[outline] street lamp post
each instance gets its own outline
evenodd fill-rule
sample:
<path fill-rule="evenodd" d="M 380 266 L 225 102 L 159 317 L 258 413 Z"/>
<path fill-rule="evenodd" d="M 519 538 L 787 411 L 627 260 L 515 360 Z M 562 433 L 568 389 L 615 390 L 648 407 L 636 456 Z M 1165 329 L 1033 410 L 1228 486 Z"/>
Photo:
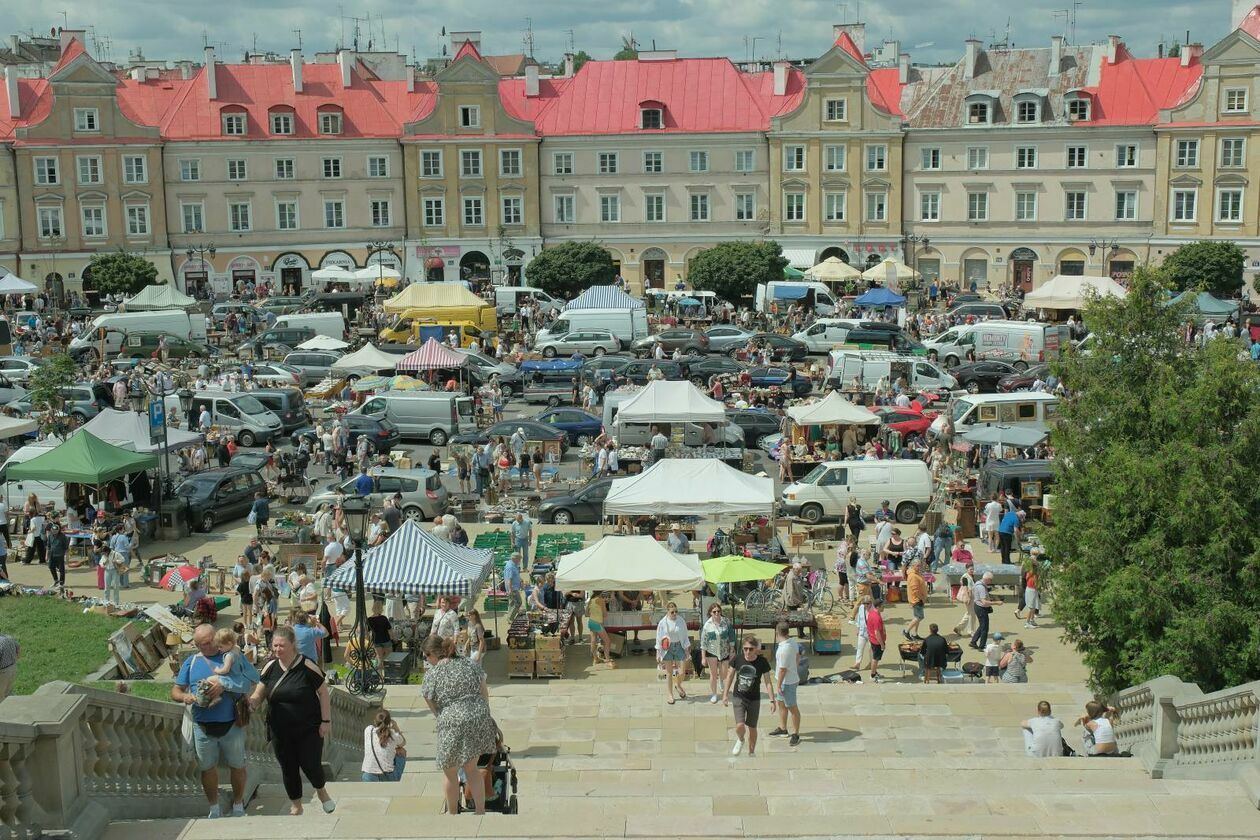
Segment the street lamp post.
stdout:
<path fill-rule="evenodd" d="M 907 266 L 917 272 L 917 250 L 919 243 L 925 250 L 929 245 L 930 240 L 928 236 L 911 233 L 905 233 L 901 238 L 903 254 L 907 259 Z M 920 278 L 910 278 L 918 292 L 921 306 L 922 289 L 920 285 Z"/>
<path fill-rule="evenodd" d="M 210 265 L 206 259 L 207 254 L 213 260 L 217 250 L 215 246 L 211 243 L 197 243 L 189 246 L 185 253 L 188 261 L 192 261 L 195 256 L 203 265 Z M 209 282 L 209 271 L 207 271 L 207 282 Z"/>
<path fill-rule="evenodd" d="M 386 240 L 374 240 L 367 243 L 366 247 L 369 261 L 373 255 L 383 253 L 396 253 L 392 241 Z M 383 279 L 383 262 L 378 259 L 378 285 Z"/>
<path fill-rule="evenodd" d="M 353 560 L 355 573 L 355 584 L 356 614 L 349 647 L 348 663 L 351 669 L 346 688 L 352 693 L 359 695 L 371 693 L 376 688 L 376 669 L 373 665 L 374 649 L 369 643 L 367 632 L 367 615 L 363 563 L 363 543 L 370 511 L 370 506 L 367 500 L 361 497 L 352 497 L 342 501 L 342 511 L 354 548 Z"/>
<path fill-rule="evenodd" d="M 1106 251 L 1106 257 L 1114 257 L 1119 249 L 1118 240 L 1114 238 L 1110 240 L 1102 239 L 1094 239 L 1090 238 L 1088 246 L 1088 251 L 1091 258 L 1095 255 L 1097 250 L 1101 248 Z"/>
<path fill-rule="evenodd" d="M 165 408 L 165 388 L 155 390 L 140 377 L 135 377 L 128 396 L 131 406 L 138 414 L 147 413 L 150 424 L 150 444 L 161 442 L 163 458 L 163 474 L 158 484 L 157 501 L 156 507 L 160 514 L 163 501 L 170 492 L 169 443 L 168 425 Z M 181 407 L 186 416 L 191 409 L 193 392 L 185 387 L 177 391 Z"/>

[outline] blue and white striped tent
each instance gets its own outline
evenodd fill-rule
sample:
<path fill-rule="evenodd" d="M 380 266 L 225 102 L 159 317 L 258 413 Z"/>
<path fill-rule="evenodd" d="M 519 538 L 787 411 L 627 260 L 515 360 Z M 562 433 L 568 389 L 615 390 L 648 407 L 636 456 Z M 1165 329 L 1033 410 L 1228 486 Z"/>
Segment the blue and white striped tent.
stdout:
<path fill-rule="evenodd" d="M 408 520 L 382 544 L 368 551 L 363 559 L 365 592 L 388 597 L 453 595 L 469 598 L 478 594 L 493 568 L 493 552 L 487 549 L 472 549 L 460 547 L 435 537 L 413 521 Z M 338 590 L 353 592 L 355 583 L 354 562 L 346 562 L 326 580 L 326 585 Z"/>
<path fill-rule="evenodd" d="M 645 307 L 644 302 L 635 298 L 614 286 L 593 286 L 588 288 L 577 297 L 564 306 L 564 311 L 583 309 L 640 309 Z"/>

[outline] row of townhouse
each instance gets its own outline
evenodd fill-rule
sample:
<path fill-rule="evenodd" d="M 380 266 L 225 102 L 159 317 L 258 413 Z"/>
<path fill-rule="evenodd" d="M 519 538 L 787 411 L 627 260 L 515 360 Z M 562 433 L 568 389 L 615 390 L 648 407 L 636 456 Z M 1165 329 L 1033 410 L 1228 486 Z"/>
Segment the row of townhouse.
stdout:
<path fill-rule="evenodd" d="M 88 56 L 78 32 L 62 32 L 62 57 L 45 79 L 5 78 L 0 115 L 0 264 L 57 289 L 91 288 L 85 270 L 93 253 L 123 248 L 152 258 L 162 277 L 190 290 L 249 278 L 302 288 L 319 267 L 391 264 L 413 280 L 485 275 L 512 280 L 545 245 L 592 238 L 607 246 L 631 287 L 670 285 L 695 253 L 722 240 L 773 238 L 797 268 L 834 255 L 859 266 L 897 255 L 932 279 L 1032 287 L 1058 273 L 1123 275 L 1191 240 L 1228 237 L 1248 250 L 1250 271 L 1260 266 L 1260 192 L 1248 185 L 1260 166 L 1260 122 L 1254 109 L 1260 68 L 1260 7 L 1241 9 L 1234 31 L 1208 50 L 1189 44 L 1175 58 L 1135 58 L 1117 36 L 1099 45 L 993 49 L 970 39 L 954 65 L 916 66 L 892 44 L 896 66 L 871 67 L 860 24 L 835 27 L 833 47 L 801 69 L 785 63 L 748 73 L 725 59 L 679 59 L 672 51 L 644 52 L 634 61 L 593 61 L 550 78 L 528 64 L 521 75 L 503 78 L 472 39 L 460 41 L 450 64 L 431 77 L 381 70 L 344 51 L 332 63 L 309 63 L 295 50 L 288 64 L 223 64 L 208 47 L 203 67 L 118 76 Z"/>

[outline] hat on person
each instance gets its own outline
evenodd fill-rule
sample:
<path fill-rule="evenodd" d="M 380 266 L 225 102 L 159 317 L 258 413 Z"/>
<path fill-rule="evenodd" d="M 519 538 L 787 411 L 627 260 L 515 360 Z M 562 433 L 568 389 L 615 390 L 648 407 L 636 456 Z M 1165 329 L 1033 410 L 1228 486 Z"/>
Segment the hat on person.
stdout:
<path fill-rule="evenodd" d="M 679 531 L 680 527 L 679 523 L 674 523 L 671 527 L 672 532 L 673 531 Z"/>

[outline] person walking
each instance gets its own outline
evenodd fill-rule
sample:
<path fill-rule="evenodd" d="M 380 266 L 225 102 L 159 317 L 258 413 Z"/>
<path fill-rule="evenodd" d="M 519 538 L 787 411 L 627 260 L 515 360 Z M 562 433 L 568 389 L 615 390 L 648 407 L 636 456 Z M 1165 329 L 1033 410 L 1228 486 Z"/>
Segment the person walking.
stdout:
<path fill-rule="evenodd" d="M 1038 588 L 1038 576 L 1035 567 L 1027 569 L 1024 573 L 1024 600 L 1027 611 L 1026 621 L 1024 627 L 1028 629 L 1034 629 L 1038 627 L 1036 620 L 1041 607 L 1041 600 Z"/>
<path fill-rule="evenodd" d="M 509 625 L 523 608 L 523 585 L 520 570 L 520 552 L 514 552 L 503 566 L 503 583 L 509 606 L 508 619 Z"/>
<path fill-rule="evenodd" d="M 863 656 L 869 645 L 869 640 L 867 620 L 867 614 L 874 600 L 867 594 L 855 600 L 855 606 L 854 618 L 849 622 L 856 625 L 855 650 L 853 666 L 852 670 L 861 671 Z"/>
<path fill-rule="evenodd" d="M 331 734 L 330 694 L 326 678 L 318 663 L 299 652 L 293 628 L 281 625 L 272 634 L 272 657 L 262 669 L 259 682 L 249 700 L 250 709 L 257 709 L 265 699 L 269 702 L 268 727 L 273 747 L 280 768 L 286 795 L 290 802 L 290 816 L 303 814 L 303 794 L 301 778 L 303 773 L 314 789 L 325 813 L 334 813 L 336 804 L 327 791 L 322 759 L 323 743 Z"/>
<path fill-rule="evenodd" d="M 799 671 L 801 652 L 799 644 L 790 638 L 790 631 L 787 622 L 781 621 L 775 626 L 777 644 L 775 656 L 776 664 L 775 682 L 777 686 L 778 713 L 780 725 L 769 734 L 775 736 L 789 735 L 788 726 L 789 716 L 791 721 L 790 746 L 797 746 L 800 742 L 800 712 L 797 700 L 797 690 L 800 682 Z"/>
<path fill-rule="evenodd" d="M 912 610 L 912 619 L 908 626 L 902 630 L 903 636 L 909 641 L 921 641 L 922 637 L 918 635 L 919 626 L 925 615 L 925 606 L 928 592 L 927 583 L 922 572 L 923 560 L 917 559 L 909 564 L 906 574 L 907 597 Z"/>
<path fill-rule="evenodd" d="M 679 616 L 676 603 L 672 601 L 666 605 L 666 614 L 658 624 L 655 644 L 658 666 L 664 669 L 666 677 L 665 690 L 668 704 L 675 705 L 674 690 L 676 686 L 680 699 L 688 699 L 683 685 L 684 663 L 689 655 L 690 643 L 685 620 Z"/>
<path fill-rule="evenodd" d="M 724 616 L 721 604 L 714 603 L 710 606 L 708 618 L 701 629 L 700 644 L 706 671 L 708 671 L 711 694 L 709 701 L 713 705 L 718 702 L 719 690 L 726 682 L 731 659 L 735 653 L 736 635 L 732 622 Z"/>
<path fill-rule="evenodd" d="M 529 565 L 529 554 L 532 537 L 532 521 L 522 512 L 518 512 L 510 528 L 514 551 L 519 552 L 522 562 L 520 568 L 527 569 Z"/>
<path fill-rule="evenodd" d="M 989 631 L 989 619 L 993 609 L 993 603 L 989 597 L 989 588 L 992 584 L 993 576 L 992 572 L 984 572 L 981 581 L 974 585 L 972 591 L 972 606 L 977 622 L 977 627 L 970 640 L 969 644 L 973 649 L 982 650 L 986 647 Z"/>
<path fill-rule="evenodd" d="M 35 495 L 32 493 L 25 506 L 26 518 L 25 554 L 22 563 L 27 566 L 37 557 L 40 565 L 46 564 L 46 546 L 45 541 L 47 521 Z"/>
<path fill-rule="evenodd" d="M 879 608 L 879 604 L 872 601 L 867 607 L 866 620 L 867 635 L 871 653 L 871 677 L 873 682 L 882 682 L 884 678 L 877 672 L 887 641 L 886 628 Z"/>
<path fill-rule="evenodd" d="M 604 593 L 596 592 L 586 605 L 587 625 L 590 635 L 590 647 L 593 665 L 598 662 L 597 644 L 602 642 L 605 660 L 605 664 L 610 668 L 615 667 L 611 657 L 610 642 L 610 637 L 603 624 L 608 610 L 608 604 Z"/>
<path fill-rule="evenodd" d="M 55 522 L 48 527 L 47 546 L 47 558 L 48 566 L 52 576 L 54 587 L 64 587 L 66 578 L 66 558 L 69 548 L 69 540 L 63 533 L 60 525 Z"/>
<path fill-rule="evenodd" d="M 400 781 L 406 759 L 406 739 L 388 710 L 382 709 L 376 715 L 373 723 L 364 728 L 364 757 L 361 765 L 362 781 L 367 782 Z"/>
<path fill-rule="evenodd" d="M 957 588 L 956 601 L 963 607 L 963 615 L 953 627 L 953 632 L 957 635 L 965 635 L 969 637 L 973 630 L 974 613 L 973 608 L 973 588 L 975 583 L 971 568 L 967 567 L 964 572 Z"/>
<path fill-rule="evenodd" d="M 723 704 L 728 707 L 734 694 L 734 715 L 736 736 L 731 755 L 739 755 L 747 741 L 749 758 L 755 756 L 760 705 L 760 685 L 763 681 L 770 700 L 771 712 L 775 710 L 775 690 L 771 674 L 772 668 L 761 652 L 760 640 L 750 634 L 743 637 L 741 652 L 733 658 L 723 693 Z"/>
<path fill-rule="evenodd" d="M 265 491 L 259 490 L 255 495 L 255 499 L 251 507 L 250 514 L 250 518 L 255 526 L 257 535 L 261 536 L 268 525 L 270 517 L 270 503 Z"/>
<path fill-rule="evenodd" d="M 924 672 L 924 683 L 930 682 L 943 683 L 943 671 L 947 664 L 948 648 L 948 642 L 939 632 L 938 624 L 932 623 L 929 628 L 929 635 L 922 643 L 921 650 Z"/>
<path fill-rule="evenodd" d="M 479 664 L 454 656 L 454 640 L 431 635 L 425 640 L 423 651 L 429 666 L 425 671 L 421 692 L 436 721 L 436 762 L 444 777 L 444 789 L 447 813 L 454 816 L 460 812 L 460 788 L 458 774 L 461 770 L 469 782 L 480 777 L 477 767 L 479 756 L 496 751 L 498 732 L 490 712 L 485 673 Z M 476 814 L 485 814 L 486 787 L 481 784 L 470 784 Z"/>
<path fill-rule="evenodd" d="M 1003 514 L 998 527 L 998 547 L 1002 564 L 1010 564 L 1012 548 L 1021 533 L 1022 519 L 1020 511 L 1009 509 Z"/>

